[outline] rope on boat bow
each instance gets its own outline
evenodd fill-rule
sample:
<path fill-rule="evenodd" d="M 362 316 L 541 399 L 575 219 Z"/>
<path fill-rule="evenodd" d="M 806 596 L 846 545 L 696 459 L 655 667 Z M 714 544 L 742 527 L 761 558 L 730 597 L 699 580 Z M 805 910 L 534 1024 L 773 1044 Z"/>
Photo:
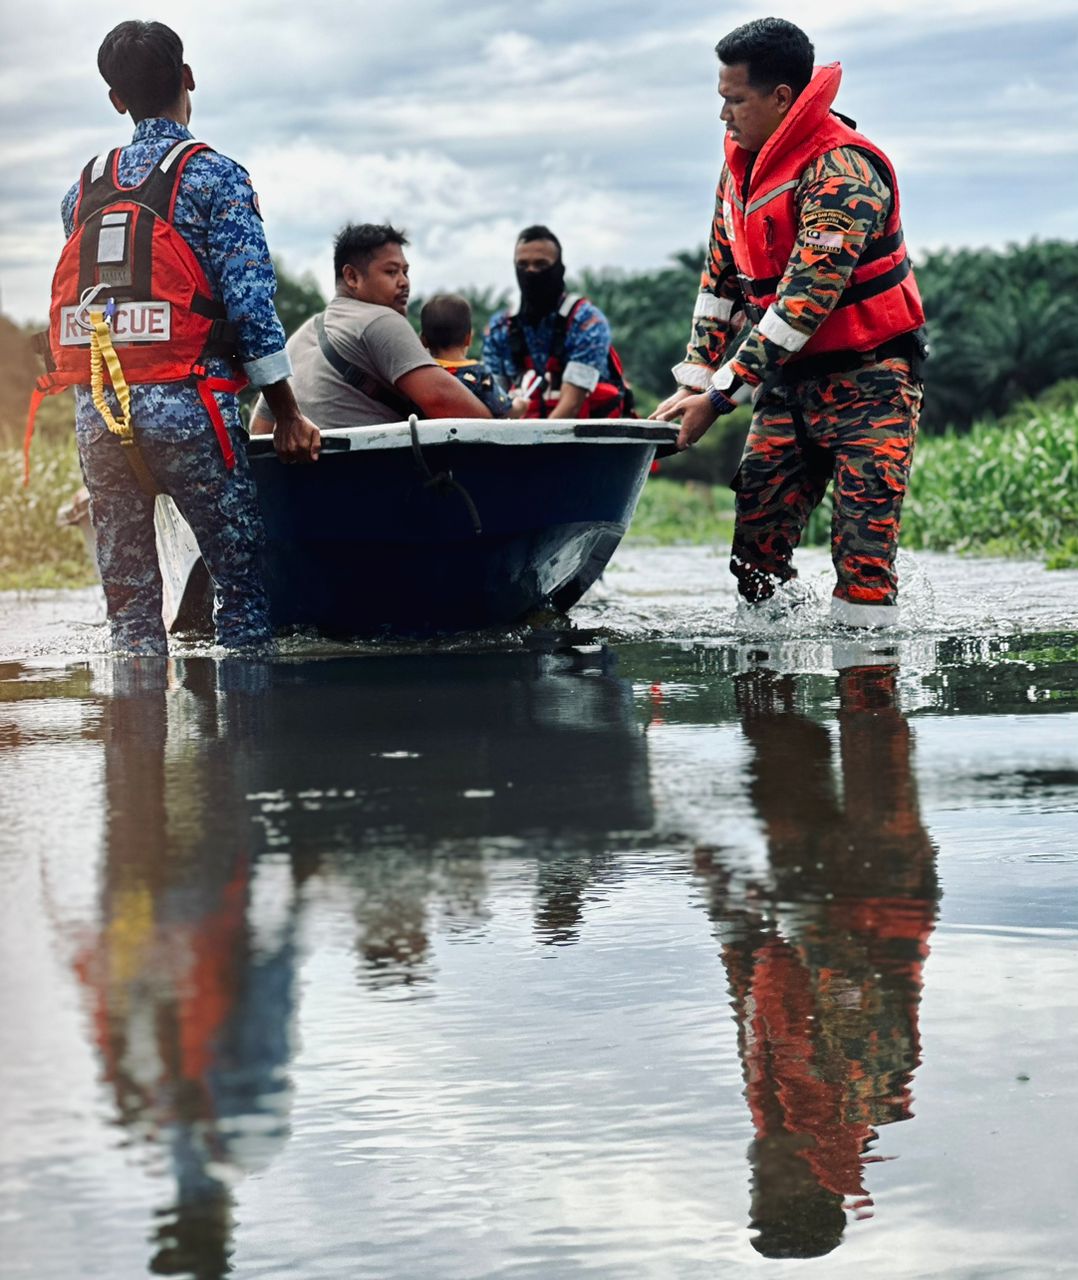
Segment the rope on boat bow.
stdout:
<path fill-rule="evenodd" d="M 415 414 L 410 414 L 408 422 L 411 439 L 413 457 L 424 476 L 424 487 L 433 489 L 437 492 L 445 494 L 454 491 L 459 494 L 467 509 L 476 535 L 482 534 L 482 527 L 480 517 L 475 503 L 465 487 L 453 477 L 452 471 L 447 469 L 436 474 L 432 472 L 423 453 L 419 440 L 417 418 Z"/>

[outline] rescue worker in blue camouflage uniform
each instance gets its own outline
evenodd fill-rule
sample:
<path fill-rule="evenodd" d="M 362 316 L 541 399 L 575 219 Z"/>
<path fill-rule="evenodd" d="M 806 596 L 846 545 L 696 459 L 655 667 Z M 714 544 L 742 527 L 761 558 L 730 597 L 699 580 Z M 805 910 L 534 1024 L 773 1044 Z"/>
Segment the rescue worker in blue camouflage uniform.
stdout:
<path fill-rule="evenodd" d="M 833 479 L 832 556 L 836 571 L 831 616 L 846 625 L 869 627 L 893 625 L 898 620 L 896 558 L 900 518 L 922 400 L 923 311 L 902 235 L 897 184 L 888 157 L 831 108 L 842 75 L 838 64 L 813 69 L 813 46 L 799 27 L 770 17 L 740 26 L 718 43 L 726 161 L 718 188 L 714 220 L 686 359 L 673 370 L 679 389 L 652 416 L 681 422 L 679 448 L 691 447 L 747 390 L 754 399 L 753 421 L 736 478 L 736 521 L 731 563 L 741 596 L 752 605 L 770 600 L 779 584 L 797 576 L 790 561 L 810 515 Z"/>
<path fill-rule="evenodd" d="M 611 331 L 605 316 L 590 300 L 567 293 L 561 243 L 549 228 L 534 224 L 519 234 L 514 251 L 514 265 L 521 296 L 519 311 L 501 310 L 491 317 L 484 336 L 482 360 L 513 401 L 524 401 L 522 416 L 552 418 L 621 417 L 626 389 L 611 349 Z"/>
<path fill-rule="evenodd" d="M 207 403 L 191 380 L 131 385 L 130 420 L 141 458 L 159 488 L 171 495 L 193 530 L 215 586 L 215 626 L 218 643 L 231 649 L 264 649 L 273 639 L 259 561 L 263 532 L 235 395 L 216 392 L 224 446 L 207 411 Z M 316 461 L 320 446 L 319 430 L 298 411 L 288 379 L 291 371 L 282 328 L 273 305 L 276 281 L 265 239 L 257 199 L 246 171 L 233 161 L 206 148 L 189 157 L 177 186 L 172 223 L 197 259 L 231 327 L 244 373 L 273 407 L 276 419 L 275 446 L 283 462 Z M 155 545 L 153 496 L 139 482 L 118 436 L 108 429 L 88 387 L 76 386 L 76 429 L 82 470 L 90 495 L 100 569 L 114 650 L 137 654 L 166 654 L 167 640 L 162 619 L 162 584 Z M 109 31 L 98 51 L 98 64 L 116 111 L 131 114 L 136 126 L 132 143 L 120 150 L 114 178 L 120 187 L 136 187 L 181 140 L 193 138 L 188 129 L 194 80 L 178 35 L 159 22 L 126 21 Z M 62 203 L 65 234 L 72 235 L 82 183 L 75 183 Z M 235 371 L 227 358 L 207 359 L 207 373 L 226 381 Z M 230 438 L 236 462 L 229 470 L 221 453 Z"/>

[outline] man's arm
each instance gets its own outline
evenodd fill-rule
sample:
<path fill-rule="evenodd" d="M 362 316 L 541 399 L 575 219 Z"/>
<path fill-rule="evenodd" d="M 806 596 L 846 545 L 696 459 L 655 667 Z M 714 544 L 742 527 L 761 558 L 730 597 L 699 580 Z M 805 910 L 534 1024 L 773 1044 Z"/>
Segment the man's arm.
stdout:
<path fill-rule="evenodd" d="M 492 416 L 490 410 L 449 372 L 438 365 L 429 364 L 416 368 L 397 379 L 394 385 L 399 393 L 415 403 L 426 418 L 465 418 L 488 419 Z"/>
<path fill-rule="evenodd" d="M 490 411 L 448 371 L 435 363 L 405 318 L 387 309 L 385 314 L 367 326 L 362 338 L 363 353 L 370 366 L 384 383 L 392 384 L 400 394 L 413 402 L 427 418 L 490 418 Z M 350 351 L 346 345 L 342 352 L 353 360 L 361 354 L 360 348 Z"/>
<path fill-rule="evenodd" d="M 728 175 L 724 169 L 717 189 L 715 207 L 699 289 L 693 312 L 691 332 L 684 359 L 671 370 L 679 388 L 658 407 L 652 417 L 667 420 L 677 416 L 677 407 L 707 389 L 713 372 L 719 365 L 732 339 L 744 323 L 743 300 L 724 219 L 723 194 Z"/>
<path fill-rule="evenodd" d="M 316 461 L 321 441 L 318 428 L 300 413 L 288 381 L 293 369 L 285 345 L 285 335 L 274 306 L 276 280 L 253 187 L 245 169 L 225 157 L 206 152 L 192 161 L 202 160 L 205 171 L 198 176 L 210 200 L 207 247 L 210 264 L 251 385 L 261 389 L 277 424 L 273 429 L 275 449 L 284 462 Z"/>
<path fill-rule="evenodd" d="M 582 387 L 563 381 L 558 401 L 549 415 L 549 419 L 570 419 L 579 417 L 579 412 L 589 392 Z"/>
<path fill-rule="evenodd" d="M 252 421 L 252 434 L 273 433 L 275 450 L 282 462 L 315 462 L 319 457 L 321 441 L 319 429 L 301 413 L 295 399 L 290 382 L 286 379 L 262 387 L 262 394 L 273 418 L 268 420 L 260 416 Z M 259 429 L 254 425 L 255 421 L 269 424 Z"/>
<path fill-rule="evenodd" d="M 558 402 L 548 416 L 552 419 L 577 418 L 586 398 L 595 388 L 605 373 L 608 365 L 611 340 L 610 327 L 603 313 L 592 303 L 584 301 L 575 309 L 566 338 L 565 362 Z"/>

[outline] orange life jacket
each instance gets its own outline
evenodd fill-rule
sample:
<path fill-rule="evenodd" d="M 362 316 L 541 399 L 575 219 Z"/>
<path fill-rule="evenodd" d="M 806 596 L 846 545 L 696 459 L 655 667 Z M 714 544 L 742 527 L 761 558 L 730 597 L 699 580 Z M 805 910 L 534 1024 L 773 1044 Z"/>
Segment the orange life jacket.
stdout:
<path fill-rule="evenodd" d="M 538 370 L 526 344 L 521 317 L 515 313 L 508 316 L 510 350 L 516 367 L 522 371 L 533 370 L 542 376 L 532 390 L 523 418 L 546 418 L 560 399 L 563 373 L 566 366 L 565 352 L 568 329 L 577 310 L 587 300 L 581 295 L 568 294 L 558 309 L 553 340 L 545 369 Z M 635 417 L 633 392 L 625 380 L 621 358 L 612 344 L 609 349 L 609 377 L 599 381 L 594 389 L 587 394 L 579 411 L 579 418 L 612 418 Z"/>
<path fill-rule="evenodd" d="M 185 139 L 168 150 L 140 184 L 126 189 L 118 183 L 120 148 L 90 161 L 82 171 L 72 233 L 62 251 L 53 278 L 48 336 L 48 372 L 39 379 L 31 400 L 25 442 L 27 458 L 36 412 L 43 397 L 73 386 L 91 386 L 90 311 L 102 312 L 127 384 L 186 382 L 196 385 L 215 430 L 228 468 L 235 466 L 234 452 L 214 392 L 236 392 L 246 386 L 246 377 L 210 378 L 205 363 L 211 356 L 235 356 L 235 343 L 221 302 L 217 300 L 196 255 L 172 222 L 182 173 L 191 156 L 209 149 L 206 144 Z"/>
<path fill-rule="evenodd" d="M 748 316 L 756 323 L 777 297 L 777 289 L 794 248 L 798 232 L 798 211 L 795 196 L 803 172 L 820 156 L 839 147 L 851 147 L 867 155 L 893 193 L 883 233 L 869 240 L 836 306 L 808 342 L 790 361 L 838 351 L 869 351 L 924 324 L 924 313 L 901 228 L 899 194 L 893 168 L 883 151 L 830 110 L 842 76 L 838 63 L 817 68 L 810 82 L 778 128 L 755 158 L 728 137 L 725 144 L 727 172 L 720 189 L 724 218 Z"/>

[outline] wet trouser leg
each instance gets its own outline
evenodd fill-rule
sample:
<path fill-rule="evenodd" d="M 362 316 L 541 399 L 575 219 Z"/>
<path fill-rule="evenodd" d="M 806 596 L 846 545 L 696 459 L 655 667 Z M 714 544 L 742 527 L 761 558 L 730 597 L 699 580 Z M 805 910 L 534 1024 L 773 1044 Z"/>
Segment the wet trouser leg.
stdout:
<path fill-rule="evenodd" d="M 821 502 L 828 480 L 799 447 L 793 416 L 784 388 L 760 392 L 738 473 L 731 484 L 735 491 L 735 526 L 730 567 L 737 581 L 739 594 L 752 603 L 770 598 L 778 584 L 797 576 L 790 562 L 812 510 Z"/>
<path fill-rule="evenodd" d="M 836 572 L 833 612 L 839 620 L 868 623 L 893 621 L 898 592 L 896 565 L 901 509 L 907 487 L 922 397 L 920 384 L 911 377 L 908 363 L 896 359 L 804 386 L 802 396 L 810 435 L 832 453 L 834 459 L 832 557 Z"/>
<path fill-rule="evenodd" d="M 892 359 L 862 369 L 761 393 L 737 478 L 736 520 L 731 569 L 737 578 L 739 592 L 749 601 L 768 599 L 778 583 L 795 576 L 789 561 L 812 511 L 824 497 L 830 468 L 819 466 L 819 458 L 830 456 L 834 470 L 832 552 L 837 580 L 833 595 L 849 621 L 865 621 L 874 609 L 893 609 L 897 598 L 896 557 L 901 506 L 906 489 L 921 402 L 921 388 L 904 360 Z M 804 437 L 799 443 L 791 405 L 800 411 Z"/>
<path fill-rule="evenodd" d="M 208 422 L 205 430 L 193 439 L 179 442 L 158 442 L 143 449 L 150 467 L 192 529 L 215 588 L 214 620 L 217 643 L 229 649 L 263 647 L 272 641 L 268 602 L 263 584 L 261 562 L 264 531 L 242 433 L 234 430 L 235 469 L 228 471 L 215 435 Z"/>
<path fill-rule="evenodd" d="M 107 431 L 94 440 L 79 442 L 80 465 L 91 500 L 91 519 L 96 535 L 96 557 L 106 600 L 112 647 L 121 653 L 167 655 L 167 639 L 162 617 L 162 582 L 158 564 L 153 521 L 154 500 L 140 488 L 117 436 Z"/>
<path fill-rule="evenodd" d="M 213 429 L 207 421 L 206 429 L 190 440 L 176 441 L 139 436 L 141 455 L 162 489 L 170 494 L 193 531 L 215 587 L 214 619 L 217 642 L 229 648 L 263 647 L 273 639 L 261 570 L 262 523 L 241 433 L 234 432 L 235 470 L 227 470 Z M 121 652 L 167 654 L 167 639 L 161 616 L 162 588 L 153 523 L 154 500 L 138 484 L 116 436 L 108 432 L 91 443 L 80 443 L 80 458 L 91 501 L 91 517 L 97 536 L 97 559 L 106 597 L 113 647 Z"/>

